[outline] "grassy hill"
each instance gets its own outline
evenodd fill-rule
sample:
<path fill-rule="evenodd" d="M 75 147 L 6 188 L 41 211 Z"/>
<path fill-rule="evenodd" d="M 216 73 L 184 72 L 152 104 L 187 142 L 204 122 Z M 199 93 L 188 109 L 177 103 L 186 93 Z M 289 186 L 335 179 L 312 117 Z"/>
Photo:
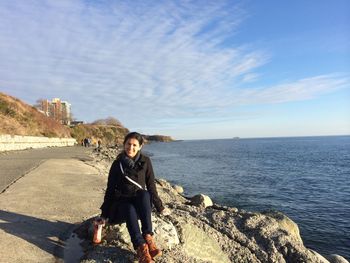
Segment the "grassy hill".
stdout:
<path fill-rule="evenodd" d="M 14 97 L 1 93 L 0 94 L 0 134 L 22 135 L 31 136 L 60 137 L 73 137 L 79 142 L 86 137 L 91 138 L 93 143 L 101 140 L 104 145 L 114 145 L 121 142 L 126 134 L 130 131 L 119 122 L 112 118 L 108 118 L 105 120 L 100 120 L 93 124 L 82 124 L 71 128 L 63 125 L 53 119 L 46 116 L 33 107 Z"/>
<path fill-rule="evenodd" d="M 174 141 L 172 137 L 168 136 L 160 135 L 143 135 L 144 138 L 146 142 L 150 141 L 165 142 L 170 142 Z"/>
<path fill-rule="evenodd" d="M 18 99 L 5 94 L 0 92 L 0 134 L 23 135 L 39 136 L 52 137 L 71 137 L 71 133 L 69 128 L 64 126 L 52 119 L 46 116 L 41 113 L 35 108 L 25 103 Z"/>
<path fill-rule="evenodd" d="M 129 131 L 128 129 L 122 126 L 109 125 L 87 124 L 81 124 L 71 128 L 71 133 L 72 137 L 76 138 L 80 144 L 84 138 L 91 138 L 93 144 L 96 144 L 99 139 L 102 143 L 102 145 L 113 146 L 116 144 L 122 144 L 124 137 Z"/>
<path fill-rule="evenodd" d="M 22 135 L 31 136 L 60 137 L 74 137 L 79 144 L 85 138 L 90 138 L 95 145 L 99 139 L 103 145 L 112 146 L 116 144 L 122 144 L 124 137 L 129 131 L 117 119 L 110 117 L 103 119 L 97 120 L 91 124 L 80 124 L 71 128 L 63 125 L 53 119 L 46 116 L 40 112 L 34 107 L 27 104 L 16 98 L 0 92 L 0 134 Z M 172 141 L 172 138 L 168 136 L 156 135 L 144 135 L 146 141 Z"/>

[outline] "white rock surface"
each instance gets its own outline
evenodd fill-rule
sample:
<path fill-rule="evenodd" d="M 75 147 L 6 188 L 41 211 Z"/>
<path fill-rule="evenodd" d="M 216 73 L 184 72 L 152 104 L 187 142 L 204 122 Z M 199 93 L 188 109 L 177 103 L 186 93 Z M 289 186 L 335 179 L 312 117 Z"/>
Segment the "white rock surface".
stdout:
<path fill-rule="evenodd" d="M 213 205 L 213 203 L 210 197 L 206 195 L 202 194 L 198 194 L 200 195 L 196 195 L 191 198 L 191 204 L 196 206 L 205 208 Z"/>

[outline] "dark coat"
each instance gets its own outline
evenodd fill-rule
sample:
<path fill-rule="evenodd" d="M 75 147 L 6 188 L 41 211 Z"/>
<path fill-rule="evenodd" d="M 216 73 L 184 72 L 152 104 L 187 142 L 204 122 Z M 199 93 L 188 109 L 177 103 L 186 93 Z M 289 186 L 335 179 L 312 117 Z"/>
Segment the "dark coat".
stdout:
<path fill-rule="evenodd" d="M 120 159 L 118 155 L 117 159 L 112 163 L 109 173 L 107 187 L 104 198 L 104 201 L 101 207 L 102 212 L 101 216 L 108 218 L 113 222 L 118 223 L 125 220 L 117 217 L 118 211 L 118 202 L 125 201 L 129 198 L 135 197 L 137 191 L 141 189 L 129 181 L 124 177 L 126 175 L 139 184 L 150 193 L 151 200 L 158 212 L 162 211 L 164 207 L 161 200 L 158 195 L 155 183 L 152 164 L 150 158 L 142 154 L 133 169 L 128 168 L 123 165 L 124 175 L 120 167 Z"/>

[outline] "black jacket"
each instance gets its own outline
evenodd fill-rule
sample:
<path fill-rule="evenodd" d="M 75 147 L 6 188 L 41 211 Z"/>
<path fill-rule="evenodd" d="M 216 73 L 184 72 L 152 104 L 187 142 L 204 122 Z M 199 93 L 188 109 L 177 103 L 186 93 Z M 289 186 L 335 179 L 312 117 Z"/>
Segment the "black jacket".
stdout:
<path fill-rule="evenodd" d="M 162 211 L 164 207 L 161 200 L 158 195 L 155 183 L 153 169 L 150 158 L 142 154 L 136 164 L 134 169 L 130 169 L 122 165 L 125 174 L 123 174 L 120 165 L 120 158 L 118 158 L 113 162 L 109 172 L 107 187 L 104 198 L 104 201 L 101 207 L 103 217 L 109 218 L 110 216 L 111 207 L 121 199 L 124 199 L 130 197 L 134 197 L 136 194 L 136 192 L 141 189 L 135 185 L 127 180 L 124 175 L 126 175 L 139 184 L 150 193 L 151 200 L 158 212 Z"/>

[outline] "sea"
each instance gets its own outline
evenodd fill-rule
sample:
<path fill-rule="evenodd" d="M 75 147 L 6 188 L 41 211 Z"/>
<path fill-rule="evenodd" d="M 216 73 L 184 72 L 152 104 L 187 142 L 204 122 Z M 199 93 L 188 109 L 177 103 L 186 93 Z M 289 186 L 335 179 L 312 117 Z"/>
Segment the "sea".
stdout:
<path fill-rule="evenodd" d="M 250 211 L 266 211 L 270 210 L 281 211 L 298 224 L 305 246 L 314 250 L 323 255 L 338 254 L 350 261 L 350 136 L 323 136 L 316 137 L 270 138 L 244 139 L 237 138 L 210 140 L 187 140 L 168 143 L 152 143 L 145 146 L 144 152 L 150 155 L 157 178 L 163 178 L 174 184 L 183 185 L 186 197 L 201 193 L 208 195 L 216 203 Z"/>

